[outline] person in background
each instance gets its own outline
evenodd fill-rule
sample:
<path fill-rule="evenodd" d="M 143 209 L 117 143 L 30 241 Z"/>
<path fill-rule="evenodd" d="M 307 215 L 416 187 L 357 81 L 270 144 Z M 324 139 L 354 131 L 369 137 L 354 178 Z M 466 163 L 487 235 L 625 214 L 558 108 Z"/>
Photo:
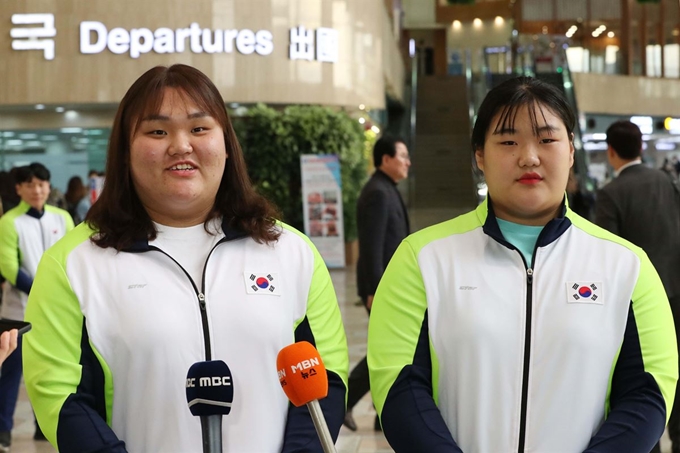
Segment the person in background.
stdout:
<path fill-rule="evenodd" d="M 660 170 L 665 173 L 670 177 L 672 178 L 676 178 L 677 174 L 675 170 L 675 167 L 671 160 L 667 157 L 665 157 L 661 167 Z"/>
<path fill-rule="evenodd" d="M 595 209 L 596 215 L 595 222 L 602 227 L 642 248 L 648 256 L 660 276 L 669 300 L 677 334 L 680 329 L 680 196 L 672 177 L 661 170 L 650 168 L 642 164 L 642 133 L 637 125 L 629 121 L 617 121 L 608 128 L 606 141 L 608 146 L 607 154 L 609 162 L 614 171 L 615 178 L 598 192 Z M 680 398 L 676 390 L 675 402 L 667 425 L 672 444 L 672 453 L 680 453 Z M 658 443 L 652 452 L 660 452 L 660 447 Z"/>
<path fill-rule="evenodd" d="M 574 158 L 573 133 L 577 118 L 561 91 L 552 85 L 526 76 L 505 81 L 488 92 L 479 109 L 471 140 L 475 161 L 487 181 L 488 198 L 473 211 L 416 233 L 403 241 L 390 261 L 376 293 L 369 322 L 368 359 L 373 400 L 379 412 L 385 436 L 396 452 L 605 452 L 648 453 L 662 435 L 672 404 L 679 372 L 673 320 L 661 280 L 646 254 L 640 248 L 574 214 L 565 203 L 565 189 Z"/>
<path fill-rule="evenodd" d="M 40 163 L 33 163 L 27 166 L 17 167 L 12 171 L 16 184 L 16 191 L 21 199 L 20 203 L 0 217 L 0 272 L 6 280 L 3 287 L 2 306 L 0 310 L 0 317 L 4 319 L 23 320 L 27 299 L 32 287 L 39 261 L 46 250 L 54 244 L 73 228 L 73 222 L 67 211 L 45 204 L 50 193 L 50 171 Z M 11 443 L 11 433 L 22 372 L 22 338 L 19 338 L 16 351 L 7 358 L 0 371 L 0 452 L 8 450 Z M 37 423 L 34 439 L 43 440 L 44 437 Z"/>
<path fill-rule="evenodd" d="M 67 210 L 67 203 L 65 198 L 65 194 L 59 189 L 55 187 L 51 187 L 49 195 L 46 204 L 56 207 L 63 210 Z"/>
<path fill-rule="evenodd" d="M 578 177 L 575 174 L 572 167 L 569 177 L 566 191 L 568 203 L 571 210 L 592 222 L 593 214 L 593 208 L 595 201 L 594 196 L 589 192 L 581 189 Z"/>
<path fill-rule="evenodd" d="M 196 361 L 223 360 L 231 369 L 234 395 L 231 413 L 222 422 L 224 452 L 322 452 L 322 448 L 306 406 L 294 407 L 282 391 L 275 368 L 278 351 L 292 343 L 305 340 L 316 346 L 327 371 L 328 396 L 319 402 L 333 438 L 338 435 L 344 417 L 348 355 L 341 315 L 328 271 L 318 251 L 305 235 L 276 220 L 277 210 L 255 191 L 247 173 L 244 158 L 217 87 L 200 70 L 181 64 L 150 69 L 133 83 L 121 102 L 113 124 L 107 157 L 107 181 L 97 202 L 91 207 L 86 220 L 44 256 L 26 310 L 33 329 L 25 340 L 26 388 L 45 435 L 59 451 L 199 452 L 202 441 L 201 422 L 188 409 L 185 394 L 186 373 Z"/>
<path fill-rule="evenodd" d="M 16 185 L 13 173 L 15 170 L 14 168 L 11 172 L 4 171 L 0 171 L 0 200 L 2 204 L 2 213 L 6 212 L 18 205 L 21 200 L 19 196 L 16 192 Z"/>
<path fill-rule="evenodd" d="M 16 167 L 10 171 L 0 171 L 0 217 L 6 212 L 18 205 L 21 200 L 16 191 L 16 186 L 13 172 L 15 172 L 17 167 Z M 5 282 L 5 279 L 0 272 L 0 286 Z M 0 290 L 0 306 L 1 308 L 2 293 Z"/>
<path fill-rule="evenodd" d="M 18 333 L 17 329 L 11 329 L 13 330 L 3 332 L 0 336 L 0 366 L 8 356 L 16 349 L 17 345 L 18 337 Z"/>
<path fill-rule="evenodd" d="M 77 176 L 74 176 L 69 179 L 65 198 L 67 206 L 67 210 L 72 217 L 76 225 L 83 221 L 90 207 L 90 203 L 88 195 L 88 188 L 84 185 L 81 177 Z"/>
<path fill-rule="evenodd" d="M 359 248 L 357 267 L 357 286 L 359 295 L 366 310 L 370 313 L 376 288 L 389 261 L 400 243 L 409 233 L 409 218 L 404 202 L 397 188 L 397 183 L 407 178 L 410 165 L 409 153 L 403 139 L 385 135 L 376 141 L 373 151 L 373 159 L 376 170 L 362 190 L 357 203 L 357 221 Z M 356 430 L 357 426 L 352 414 L 352 409 L 370 389 L 367 361 L 365 356 L 354 368 L 350 374 L 346 415 L 343 423 L 351 430 Z M 380 430 L 379 420 L 376 415 L 374 430 Z"/>

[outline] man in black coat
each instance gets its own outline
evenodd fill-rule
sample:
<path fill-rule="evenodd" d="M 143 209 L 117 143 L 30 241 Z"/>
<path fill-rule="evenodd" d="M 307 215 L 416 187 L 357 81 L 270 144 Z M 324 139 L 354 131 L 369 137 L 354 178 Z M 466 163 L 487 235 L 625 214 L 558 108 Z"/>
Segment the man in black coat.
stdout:
<path fill-rule="evenodd" d="M 357 269 L 357 281 L 358 293 L 369 314 L 378 284 L 390 259 L 403 239 L 409 234 L 409 222 L 407 210 L 400 194 L 397 189 L 397 183 L 408 176 L 410 161 L 408 150 L 403 140 L 388 136 L 383 136 L 376 142 L 373 152 L 373 158 L 376 171 L 363 188 L 357 203 L 357 215 L 359 250 Z M 352 408 L 370 390 L 367 361 L 365 356 L 350 373 L 348 387 L 347 414 L 345 418 L 345 426 L 352 430 L 356 430 L 356 425 L 351 413 Z M 376 416 L 375 430 L 379 430 L 380 426 Z"/>
<path fill-rule="evenodd" d="M 660 276 L 669 299 L 675 322 L 676 336 L 680 331 L 680 195 L 671 177 L 662 171 L 644 166 L 641 161 L 642 137 L 639 127 L 629 121 L 618 121 L 607 129 L 608 159 L 615 172 L 615 179 L 598 192 L 595 208 L 595 220 L 597 224 L 642 248 L 647 254 Z M 675 402 L 671 412 L 668 428 L 672 443 L 672 453 L 680 453 L 680 394 L 676 392 Z M 652 452 L 661 452 L 658 444 Z"/>

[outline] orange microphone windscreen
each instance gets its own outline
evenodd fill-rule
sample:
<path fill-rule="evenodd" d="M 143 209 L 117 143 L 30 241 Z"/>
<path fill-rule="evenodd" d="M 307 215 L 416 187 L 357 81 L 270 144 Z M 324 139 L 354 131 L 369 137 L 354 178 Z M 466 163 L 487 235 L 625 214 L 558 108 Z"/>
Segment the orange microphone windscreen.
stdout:
<path fill-rule="evenodd" d="M 325 367 L 316 348 L 308 342 L 302 341 L 290 345 L 282 349 L 277 356 L 277 367 L 279 380 L 284 391 L 291 402 L 297 407 L 304 405 L 312 401 L 326 397 L 328 392 L 328 380 Z"/>

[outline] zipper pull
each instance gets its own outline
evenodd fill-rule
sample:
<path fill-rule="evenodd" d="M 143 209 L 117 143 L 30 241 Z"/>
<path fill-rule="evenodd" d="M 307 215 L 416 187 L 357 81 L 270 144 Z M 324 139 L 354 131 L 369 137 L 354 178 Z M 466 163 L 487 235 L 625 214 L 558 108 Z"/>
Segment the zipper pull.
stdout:
<path fill-rule="evenodd" d="M 527 278 L 528 284 L 532 284 L 533 278 L 533 271 L 531 268 L 527 268 Z"/>
<path fill-rule="evenodd" d="M 203 293 L 199 293 L 198 295 L 199 303 L 201 310 L 205 311 L 206 307 L 205 296 Z"/>

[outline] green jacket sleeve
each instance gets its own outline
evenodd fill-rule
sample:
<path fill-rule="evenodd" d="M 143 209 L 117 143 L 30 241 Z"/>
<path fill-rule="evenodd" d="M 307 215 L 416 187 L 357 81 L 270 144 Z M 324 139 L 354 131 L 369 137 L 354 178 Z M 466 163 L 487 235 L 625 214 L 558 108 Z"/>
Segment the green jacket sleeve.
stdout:
<path fill-rule="evenodd" d="M 451 453 L 460 452 L 436 404 L 437 392 L 438 362 L 430 346 L 428 324 L 427 297 L 416 254 L 408 237 L 399 247 L 389 263 L 377 290 L 369 322 L 368 345 L 368 362 L 372 397 L 381 420 L 384 433 L 391 446 L 398 452 L 419 451 L 433 453 Z"/>
<path fill-rule="evenodd" d="M 328 396 L 319 402 L 332 437 L 336 440 L 344 418 L 348 371 L 348 351 L 345 333 L 337 300 L 328 269 L 319 253 L 311 241 L 300 233 L 295 231 L 307 242 L 314 256 L 313 274 L 307 300 L 307 309 L 304 318 L 300 320 L 295 329 L 295 341 L 308 341 L 316 347 L 326 368 L 328 377 Z M 290 403 L 285 431 L 282 453 L 304 451 L 322 452 L 321 445 L 306 406 L 295 407 Z"/>
<path fill-rule="evenodd" d="M 20 261 L 21 257 L 18 248 L 18 234 L 14 225 L 15 216 L 12 210 L 0 218 L 0 272 L 5 279 L 15 286 L 17 282 L 17 278 L 20 267 Z"/>
<path fill-rule="evenodd" d="M 623 341 L 613 366 L 607 402 L 605 421 L 592 438 L 587 449 L 586 453 L 614 453 L 622 451 L 650 451 L 662 435 L 672 409 L 678 372 L 678 358 L 672 313 L 661 280 L 646 255 L 638 251 L 641 262 L 641 267 L 630 305 Z"/>
<path fill-rule="evenodd" d="M 67 246 L 74 242 L 86 240 L 90 232 L 84 227 L 80 232 L 66 236 L 66 242 L 51 248 L 43 255 L 28 301 L 25 319 L 32 323 L 32 330 L 24 337 L 23 350 L 24 377 L 28 394 L 40 426 L 47 439 L 61 452 L 78 451 L 92 451 L 125 452 L 124 443 L 118 439 L 109 426 L 110 422 L 113 387 L 110 370 L 89 340 L 84 316 L 77 298 L 70 285 L 65 269 L 66 255 L 73 247 Z"/>

